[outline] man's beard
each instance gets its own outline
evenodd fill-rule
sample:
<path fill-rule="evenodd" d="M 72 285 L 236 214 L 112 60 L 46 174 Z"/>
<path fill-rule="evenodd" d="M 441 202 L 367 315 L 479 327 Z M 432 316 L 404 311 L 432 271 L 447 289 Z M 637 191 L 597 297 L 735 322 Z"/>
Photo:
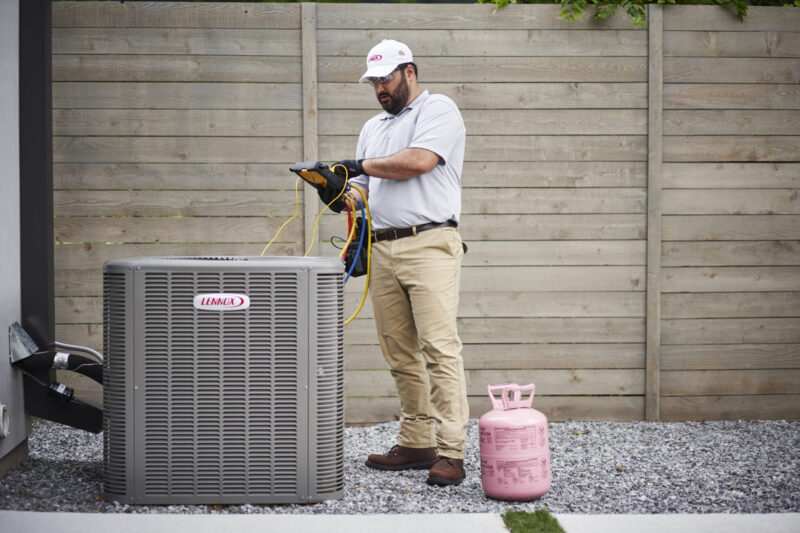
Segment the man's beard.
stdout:
<path fill-rule="evenodd" d="M 404 73 L 401 69 L 400 73 L 401 77 L 401 82 L 395 90 L 393 94 L 385 90 L 377 95 L 379 102 L 385 111 L 393 115 L 397 115 L 406 105 L 409 95 L 409 87 Z M 384 103 L 381 99 L 381 95 L 388 95 L 390 98 Z"/>

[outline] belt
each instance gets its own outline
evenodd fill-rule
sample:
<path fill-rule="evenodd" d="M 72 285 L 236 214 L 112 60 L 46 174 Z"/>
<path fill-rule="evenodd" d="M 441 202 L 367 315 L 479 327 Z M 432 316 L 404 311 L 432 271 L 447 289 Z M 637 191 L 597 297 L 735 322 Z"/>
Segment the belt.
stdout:
<path fill-rule="evenodd" d="M 458 223 L 452 220 L 448 220 L 447 222 L 439 223 L 428 223 L 415 226 L 399 228 L 392 228 L 377 230 L 373 233 L 372 237 L 373 241 L 379 242 L 377 241 L 393 240 L 416 235 L 417 234 L 424 231 L 441 227 L 457 227 Z"/>

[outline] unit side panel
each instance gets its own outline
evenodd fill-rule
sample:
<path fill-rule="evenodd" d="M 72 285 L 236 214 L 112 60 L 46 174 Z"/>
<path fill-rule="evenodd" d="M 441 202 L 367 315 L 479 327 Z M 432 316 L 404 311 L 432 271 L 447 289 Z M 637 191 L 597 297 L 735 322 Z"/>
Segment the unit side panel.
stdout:
<path fill-rule="evenodd" d="M 309 478 L 312 485 L 311 496 L 314 501 L 341 497 L 344 493 L 344 379 L 343 290 L 343 275 L 339 273 L 320 273 L 312 277 L 312 293 L 310 315 L 310 345 L 309 357 L 312 369 L 310 373 L 310 403 L 311 431 L 309 435 L 311 473 Z"/>
<path fill-rule="evenodd" d="M 103 400 L 104 498 L 108 501 L 116 500 L 122 502 L 133 493 L 133 403 L 132 388 L 133 340 L 132 319 L 133 303 L 130 298 L 134 275 L 127 271 L 106 271 L 104 273 L 103 310 L 103 353 L 105 354 L 103 366 Z"/>

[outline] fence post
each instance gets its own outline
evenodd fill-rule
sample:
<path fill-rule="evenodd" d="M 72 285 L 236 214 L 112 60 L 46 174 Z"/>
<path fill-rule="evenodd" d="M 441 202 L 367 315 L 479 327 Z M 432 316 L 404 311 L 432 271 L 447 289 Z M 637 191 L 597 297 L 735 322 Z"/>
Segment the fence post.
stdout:
<path fill-rule="evenodd" d="M 661 296 L 661 245 L 662 235 L 661 226 L 662 204 L 662 136 L 663 114 L 663 8 L 659 5 L 648 5 L 648 14 L 648 177 L 647 252 L 647 278 L 645 390 L 645 419 L 650 420 L 660 420 Z"/>
<path fill-rule="evenodd" d="M 302 87 L 303 157 L 305 161 L 315 161 L 319 159 L 318 148 L 318 93 L 317 66 L 316 3 L 304 1 L 301 5 L 301 19 Z M 304 208 L 303 212 L 304 228 L 304 239 L 303 250 L 307 250 L 311 244 L 312 234 L 312 229 L 316 215 L 316 192 L 312 187 L 303 187 Z"/>

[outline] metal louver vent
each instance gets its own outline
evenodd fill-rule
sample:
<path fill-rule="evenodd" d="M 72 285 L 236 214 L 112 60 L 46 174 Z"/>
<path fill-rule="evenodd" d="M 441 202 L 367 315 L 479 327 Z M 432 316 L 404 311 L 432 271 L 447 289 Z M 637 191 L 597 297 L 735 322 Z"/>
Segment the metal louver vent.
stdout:
<path fill-rule="evenodd" d="M 314 320 L 317 330 L 313 337 L 316 341 L 316 383 L 314 389 L 316 396 L 316 491 L 320 493 L 341 491 L 344 487 L 343 465 L 344 454 L 344 363 L 339 354 L 343 353 L 343 304 L 341 296 L 343 288 L 342 276 L 331 274 L 318 274 L 317 279 L 316 313 Z"/>
<path fill-rule="evenodd" d="M 127 337 L 129 331 L 127 326 L 128 284 L 128 275 L 124 273 L 114 273 L 104 272 L 103 308 L 104 326 L 103 335 L 103 349 L 105 356 L 103 367 L 103 394 L 104 416 L 103 420 L 104 476 L 104 490 L 109 493 L 124 493 L 129 490 L 127 471 L 128 457 L 126 443 L 129 436 L 127 426 L 129 411 L 126 392 L 129 367 L 127 353 L 128 346 Z"/>
<path fill-rule="evenodd" d="M 131 270 L 135 279 L 129 300 L 135 302 L 125 325 L 133 327 L 133 362 L 125 371 L 134 376 L 123 396 L 132 399 L 133 412 L 125 415 L 134 430 L 127 437 L 126 474 L 134 479 L 133 488 L 107 485 L 106 496 L 124 503 L 283 503 L 319 501 L 343 495 L 343 415 L 342 264 L 322 258 L 248 258 L 247 262 L 193 258 L 164 260 L 144 258 L 107 262 L 105 271 Z M 236 294 L 249 296 L 250 306 L 246 310 L 226 311 L 196 309 L 193 304 L 194 297 L 203 294 Z M 327 325 L 310 328 L 309 322 L 330 314 Z M 321 387 L 315 403 L 308 398 L 315 388 Z M 107 323 L 107 334 L 116 330 L 114 323 Z M 327 280 L 315 287 L 315 276 Z"/>

